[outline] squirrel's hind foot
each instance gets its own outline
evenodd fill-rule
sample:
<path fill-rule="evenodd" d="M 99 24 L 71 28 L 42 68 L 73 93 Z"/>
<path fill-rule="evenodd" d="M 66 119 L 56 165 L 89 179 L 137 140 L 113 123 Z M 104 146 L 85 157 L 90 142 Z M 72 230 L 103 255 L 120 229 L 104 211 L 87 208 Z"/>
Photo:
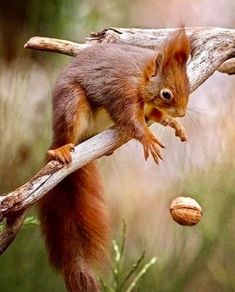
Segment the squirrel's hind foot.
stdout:
<path fill-rule="evenodd" d="M 54 159 L 64 164 L 69 164 L 72 160 L 71 152 L 75 151 L 74 150 L 74 144 L 70 143 L 68 144 L 66 144 L 61 147 L 52 150 L 48 150 L 47 154 L 49 159 L 50 160 Z"/>

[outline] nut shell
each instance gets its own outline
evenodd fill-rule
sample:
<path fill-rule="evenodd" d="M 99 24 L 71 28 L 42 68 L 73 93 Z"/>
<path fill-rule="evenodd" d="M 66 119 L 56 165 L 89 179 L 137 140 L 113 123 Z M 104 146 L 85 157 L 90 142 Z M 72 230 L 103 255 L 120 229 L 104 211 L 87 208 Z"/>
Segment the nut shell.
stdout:
<path fill-rule="evenodd" d="M 198 202 L 195 200 L 189 197 L 177 197 L 171 202 L 170 209 L 170 213 L 174 221 L 175 221 L 179 224 L 185 226 L 191 226 L 195 225 L 201 220 L 202 214 L 202 209 Z"/>

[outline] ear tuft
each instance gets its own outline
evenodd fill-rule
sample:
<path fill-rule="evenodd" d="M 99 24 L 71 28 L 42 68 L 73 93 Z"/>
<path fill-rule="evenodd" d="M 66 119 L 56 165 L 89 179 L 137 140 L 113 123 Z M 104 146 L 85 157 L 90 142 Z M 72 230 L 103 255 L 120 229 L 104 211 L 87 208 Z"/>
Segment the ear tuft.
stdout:
<path fill-rule="evenodd" d="M 163 66 L 165 67 L 173 61 L 177 62 L 181 65 L 186 65 L 186 63 L 190 55 L 191 48 L 190 43 L 190 41 L 185 31 L 184 27 L 183 27 L 171 34 L 165 46 L 164 51 L 164 55 Z"/>

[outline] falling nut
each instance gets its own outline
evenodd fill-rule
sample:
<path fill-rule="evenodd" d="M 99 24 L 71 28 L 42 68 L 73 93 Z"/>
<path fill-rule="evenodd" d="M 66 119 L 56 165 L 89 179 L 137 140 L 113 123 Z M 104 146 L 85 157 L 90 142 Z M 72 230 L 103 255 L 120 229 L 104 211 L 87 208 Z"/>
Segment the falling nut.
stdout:
<path fill-rule="evenodd" d="M 202 214 L 202 209 L 198 202 L 195 200 L 189 197 L 177 197 L 171 202 L 170 209 L 170 213 L 174 221 L 181 225 L 187 226 L 191 226 L 195 225 L 201 220 Z"/>

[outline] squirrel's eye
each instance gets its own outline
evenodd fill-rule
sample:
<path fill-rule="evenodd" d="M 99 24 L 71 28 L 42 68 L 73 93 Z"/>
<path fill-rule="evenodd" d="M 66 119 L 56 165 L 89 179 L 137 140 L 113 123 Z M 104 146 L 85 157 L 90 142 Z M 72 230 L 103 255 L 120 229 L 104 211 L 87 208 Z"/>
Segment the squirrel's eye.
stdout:
<path fill-rule="evenodd" d="M 163 100 L 168 101 L 169 101 L 173 98 L 173 94 L 171 90 L 167 89 L 162 89 L 160 92 L 160 96 Z"/>

